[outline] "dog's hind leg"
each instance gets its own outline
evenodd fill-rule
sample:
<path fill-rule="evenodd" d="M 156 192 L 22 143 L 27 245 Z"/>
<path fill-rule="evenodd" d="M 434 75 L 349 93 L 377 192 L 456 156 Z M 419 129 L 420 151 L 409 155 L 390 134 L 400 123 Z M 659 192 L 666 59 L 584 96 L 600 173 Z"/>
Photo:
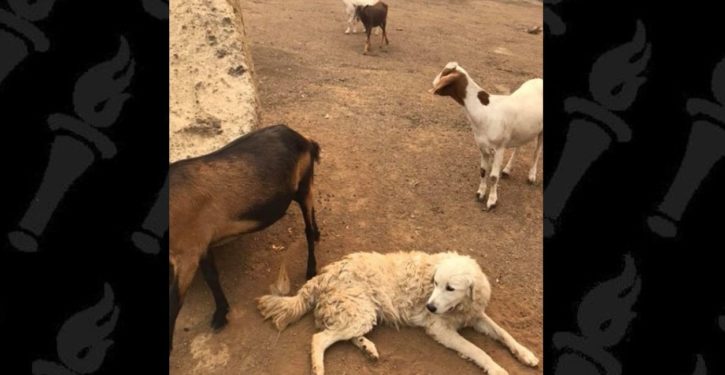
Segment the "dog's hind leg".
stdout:
<path fill-rule="evenodd" d="M 325 301 L 325 305 L 339 306 L 333 309 L 325 306 L 316 310 L 316 320 L 323 321 L 336 321 L 330 327 L 313 335 L 311 355 L 313 375 L 324 375 L 324 351 L 331 345 L 339 341 L 353 340 L 353 343 L 357 345 L 355 341 L 372 330 L 375 324 L 376 316 L 374 304 L 344 295 L 338 295 Z M 369 344 L 375 355 L 377 351 L 371 341 L 363 338 L 365 347 Z"/>
<path fill-rule="evenodd" d="M 312 340 L 311 354 L 312 366 L 312 375 L 324 375 L 324 353 L 327 348 L 336 342 L 340 341 L 349 340 L 360 335 L 358 332 L 352 332 L 349 330 L 335 330 L 327 329 L 313 335 Z"/>
<path fill-rule="evenodd" d="M 528 349 L 519 343 L 505 330 L 499 326 L 489 317 L 484 313 L 482 313 L 482 318 L 474 325 L 475 330 L 488 335 L 494 339 L 501 342 L 508 347 L 512 354 L 518 358 L 523 363 L 533 367 L 537 366 L 538 362 L 538 358 Z"/>
<path fill-rule="evenodd" d="M 365 355 L 371 360 L 376 361 L 379 359 L 379 355 L 375 345 L 373 342 L 363 336 L 359 336 L 350 340 L 355 346 L 362 350 Z"/>

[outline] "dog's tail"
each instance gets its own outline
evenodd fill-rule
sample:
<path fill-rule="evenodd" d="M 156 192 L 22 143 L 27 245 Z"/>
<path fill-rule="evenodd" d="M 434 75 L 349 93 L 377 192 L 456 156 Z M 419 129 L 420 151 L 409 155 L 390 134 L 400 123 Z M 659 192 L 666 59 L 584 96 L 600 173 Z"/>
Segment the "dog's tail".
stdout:
<path fill-rule="evenodd" d="M 296 322 L 312 308 L 316 302 L 319 290 L 319 282 L 322 275 L 311 279 L 302 286 L 295 296 L 289 297 L 271 294 L 263 296 L 257 299 L 257 306 L 265 320 L 271 319 L 278 330 L 282 331 L 290 324 Z"/>

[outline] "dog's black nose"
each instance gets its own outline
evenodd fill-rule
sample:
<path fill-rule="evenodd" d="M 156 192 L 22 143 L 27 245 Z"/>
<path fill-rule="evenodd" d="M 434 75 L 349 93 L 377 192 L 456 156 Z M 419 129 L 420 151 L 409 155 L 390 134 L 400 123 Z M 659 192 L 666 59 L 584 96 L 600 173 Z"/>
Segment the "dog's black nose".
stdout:
<path fill-rule="evenodd" d="M 426 307 L 429 311 L 435 313 L 437 309 L 436 306 L 430 303 L 426 305 Z"/>

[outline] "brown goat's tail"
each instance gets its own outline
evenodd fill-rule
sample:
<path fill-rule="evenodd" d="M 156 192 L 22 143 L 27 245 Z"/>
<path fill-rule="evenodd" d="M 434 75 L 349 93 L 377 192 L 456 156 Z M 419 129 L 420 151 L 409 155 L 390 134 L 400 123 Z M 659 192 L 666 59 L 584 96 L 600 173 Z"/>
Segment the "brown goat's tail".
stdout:
<path fill-rule="evenodd" d="M 320 277 L 318 276 L 308 281 L 298 292 L 295 296 L 289 297 L 273 295 L 266 295 L 257 299 L 257 306 L 265 320 L 271 319 L 278 330 L 282 331 L 290 324 L 296 322 L 309 311 L 310 311 L 316 302 Z"/>
<path fill-rule="evenodd" d="M 313 160 L 318 163 L 320 162 L 320 151 L 321 149 L 318 143 L 314 141 L 310 140 L 311 146 L 310 153 L 312 157 Z"/>
<path fill-rule="evenodd" d="M 287 273 L 286 266 L 286 259 L 283 259 L 282 263 L 279 270 L 277 279 L 274 283 L 269 286 L 270 292 L 271 295 L 282 296 L 289 294 L 290 288 L 290 281 Z"/>

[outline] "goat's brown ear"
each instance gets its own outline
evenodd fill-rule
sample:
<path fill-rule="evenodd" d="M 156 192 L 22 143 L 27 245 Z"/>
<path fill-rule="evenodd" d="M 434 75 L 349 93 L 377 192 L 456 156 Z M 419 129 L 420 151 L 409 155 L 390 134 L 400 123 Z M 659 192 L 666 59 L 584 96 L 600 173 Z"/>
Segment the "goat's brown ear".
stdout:
<path fill-rule="evenodd" d="M 443 90 L 457 80 L 462 74 L 456 71 L 450 73 L 441 77 L 437 85 L 433 89 L 433 94 L 443 96 L 448 94 Z"/>

